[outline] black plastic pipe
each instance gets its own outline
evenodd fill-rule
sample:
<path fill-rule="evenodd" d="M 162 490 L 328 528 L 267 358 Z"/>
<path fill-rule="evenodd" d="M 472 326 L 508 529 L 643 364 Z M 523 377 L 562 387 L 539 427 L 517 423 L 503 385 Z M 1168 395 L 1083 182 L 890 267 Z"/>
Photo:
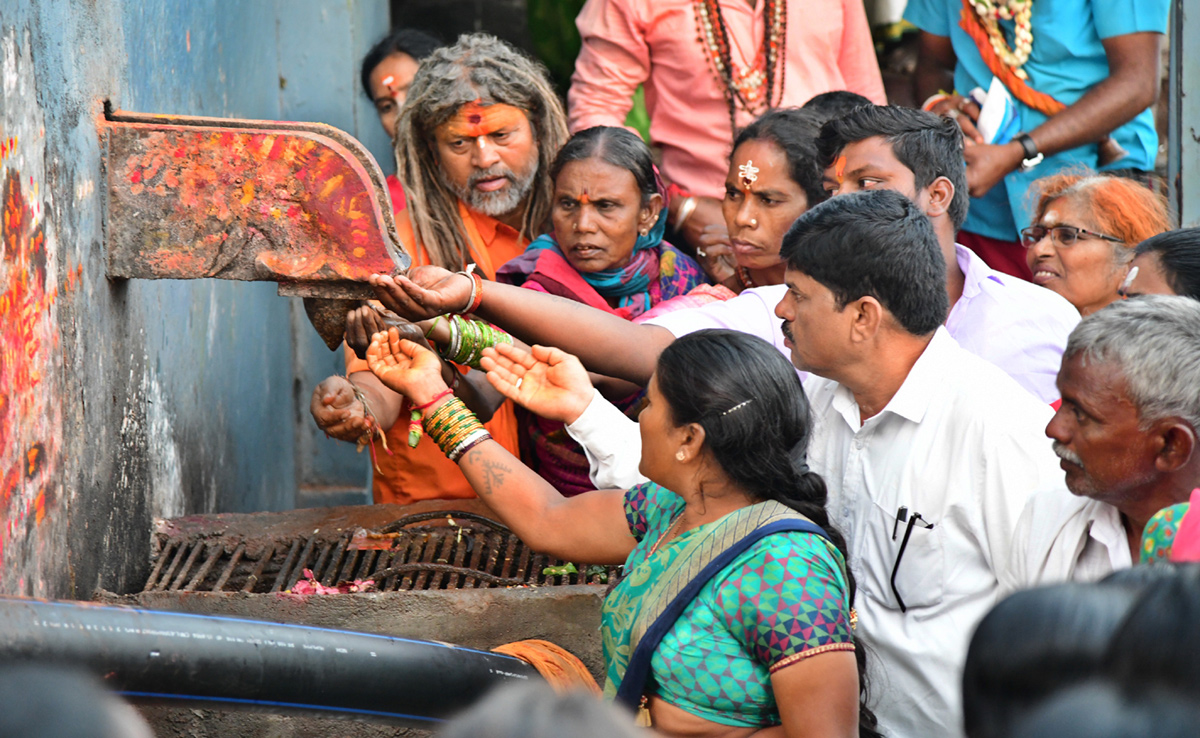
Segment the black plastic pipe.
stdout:
<path fill-rule="evenodd" d="M 394 724 L 426 727 L 472 704 L 489 690 L 504 683 L 542 679 L 531 665 L 512 657 L 441 643 L 260 621 L 62 602 L 0 597 L 0 659 L 76 665 L 93 671 L 128 698 L 142 702 L 202 702 L 222 708 L 248 708 L 278 712 L 312 712 L 385 721 Z"/>

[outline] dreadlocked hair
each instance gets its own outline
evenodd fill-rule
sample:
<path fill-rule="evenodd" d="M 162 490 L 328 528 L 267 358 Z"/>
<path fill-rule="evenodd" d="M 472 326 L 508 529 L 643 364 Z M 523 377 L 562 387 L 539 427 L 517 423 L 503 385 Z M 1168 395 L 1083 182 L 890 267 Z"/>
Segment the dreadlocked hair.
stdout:
<path fill-rule="evenodd" d="M 470 259 L 470 249 L 454 193 L 441 180 L 434 151 L 434 132 L 464 105 L 478 100 L 481 105 L 506 104 L 524 110 L 531 124 L 538 151 L 538 168 L 521 224 L 520 237 L 530 240 L 544 231 L 550 212 L 554 186 L 549 173 L 553 158 L 568 136 L 565 113 L 542 65 L 496 37 L 485 34 L 461 35 L 455 45 L 438 49 L 423 60 L 411 86 L 398 121 L 395 148 L 398 176 L 403 184 L 416 243 L 423 244 L 433 264 L 454 270 L 462 270 Z"/>

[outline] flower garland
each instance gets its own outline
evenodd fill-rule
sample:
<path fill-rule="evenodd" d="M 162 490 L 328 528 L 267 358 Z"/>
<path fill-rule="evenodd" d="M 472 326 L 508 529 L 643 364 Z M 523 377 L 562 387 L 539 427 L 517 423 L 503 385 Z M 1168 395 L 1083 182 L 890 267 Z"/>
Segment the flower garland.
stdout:
<path fill-rule="evenodd" d="M 765 29 L 762 46 L 757 53 L 752 68 L 738 69 L 732 59 L 729 32 L 721 12 L 718 0 L 693 0 L 698 30 L 698 40 L 705 49 L 719 82 L 723 88 L 729 110 L 731 128 L 736 131 L 736 109 L 738 104 L 753 115 L 760 115 L 776 105 L 782 97 L 784 87 L 786 47 L 786 0 L 766 0 L 763 14 Z M 779 71 L 778 96 L 774 81 Z"/>
<path fill-rule="evenodd" d="M 972 5 L 980 0 L 962 0 L 962 7 L 960 25 L 975 43 L 983 60 L 993 75 L 1000 79 L 1016 99 L 1024 104 L 1049 116 L 1055 115 L 1066 107 L 1063 103 L 1044 93 L 1037 91 L 1028 84 L 1028 76 L 1023 69 L 1016 69 L 1005 62 L 995 51 L 988 35 L 986 26 Z"/>
<path fill-rule="evenodd" d="M 1020 79 L 1024 80 L 1029 77 L 1022 67 L 1028 60 L 1032 50 L 1033 37 L 1031 23 L 1031 17 L 1033 0 L 968 0 L 987 33 L 988 40 L 997 57 Z M 1009 47 L 999 23 L 1000 20 L 1009 20 L 1015 23 L 1014 42 L 1015 49 Z"/>

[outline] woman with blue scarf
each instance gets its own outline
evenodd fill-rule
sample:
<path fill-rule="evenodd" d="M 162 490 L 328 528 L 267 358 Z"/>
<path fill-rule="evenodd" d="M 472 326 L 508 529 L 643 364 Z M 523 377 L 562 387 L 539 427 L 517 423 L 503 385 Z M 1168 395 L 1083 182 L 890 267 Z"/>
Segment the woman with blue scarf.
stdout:
<path fill-rule="evenodd" d="M 704 272 L 695 261 L 663 240 L 666 224 L 666 191 L 655 172 L 650 150 L 634 133 L 616 127 L 594 127 L 575 134 L 561 149 L 550 171 L 556 185 L 551 214 L 553 232 L 535 239 L 522 255 L 497 270 L 497 280 L 564 297 L 633 320 L 663 301 L 686 294 L 704 281 Z M 560 424 L 533 416 L 526 422 L 540 474 L 565 495 L 591 490 L 586 457 Z"/>

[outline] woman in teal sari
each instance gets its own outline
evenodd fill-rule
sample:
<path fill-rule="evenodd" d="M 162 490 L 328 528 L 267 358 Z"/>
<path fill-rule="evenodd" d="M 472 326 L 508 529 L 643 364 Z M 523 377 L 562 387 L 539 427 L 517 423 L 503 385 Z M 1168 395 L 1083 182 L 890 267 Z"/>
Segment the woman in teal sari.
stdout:
<path fill-rule="evenodd" d="M 854 581 L 845 563 L 845 544 L 826 516 L 824 482 L 803 463 L 811 424 L 808 404 L 793 368 L 773 347 L 757 338 L 729 331 L 702 331 L 680 338 L 664 351 L 647 389 L 648 404 L 639 417 L 643 446 L 641 472 L 652 481 L 629 490 L 592 491 L 566 499 L 495 442 L 445 388 L 435 355 L 391 331 L 375 335 L 367 355 L 373 373 L 423 411 L 425 430 L 460 467 L 484 501 L 533 549 L 574 562 L 625 564 L 625 576 L 604 601 L 602 628 L 608 678 L 606 693 L 631 706 L 644 705 L 657 731 L 668 736 L 724 737 L 875 736 L 873 715 L 862 705 L 864 656 L 854 637 Z M 489 381 L 501 392 L 539 413 L 580 420 L 595 394 L 579 361 L 559 350 L 534 346 L 531 354 L 504 343 L 484 352 Z"/>

